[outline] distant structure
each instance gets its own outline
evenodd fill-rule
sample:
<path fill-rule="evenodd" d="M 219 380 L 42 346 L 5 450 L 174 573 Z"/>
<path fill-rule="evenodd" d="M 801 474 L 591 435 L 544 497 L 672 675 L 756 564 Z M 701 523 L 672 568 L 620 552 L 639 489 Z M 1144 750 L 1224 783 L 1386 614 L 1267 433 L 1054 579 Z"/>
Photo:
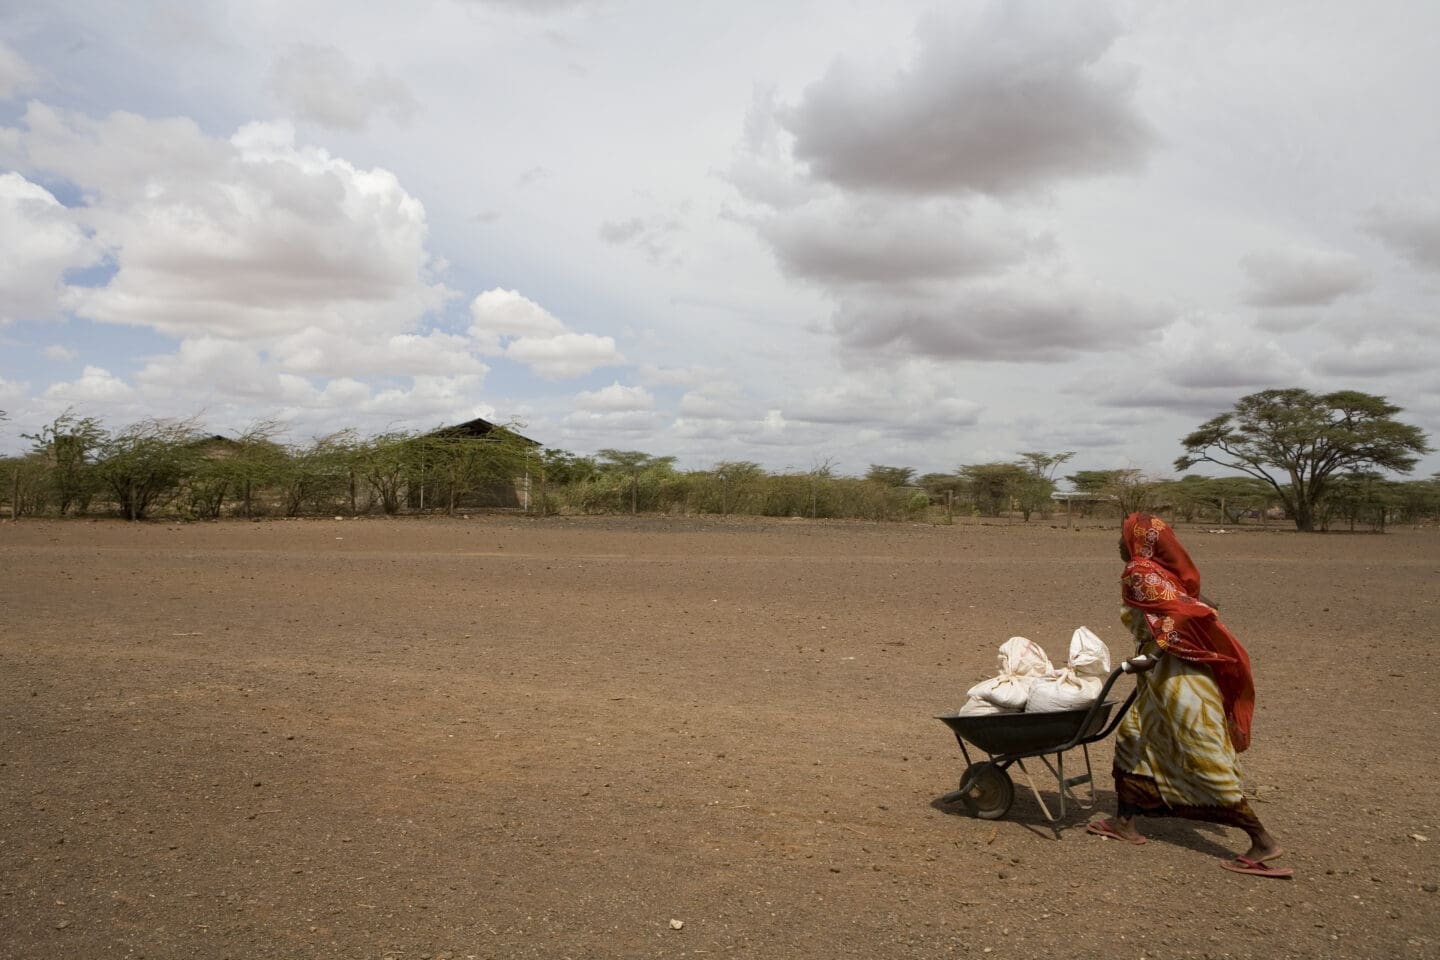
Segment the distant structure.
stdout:
<path fill-rule="evenodd" d="M 459 424 L 440 428 L 427 435 L 434 437 L 463 437 L 481 440 L 499 440 L 499 435 L 491 436 L 497 432 L 519 439 L 525 445 L 532 448 L 542 446 L 539 442 L 524 436 L 506 427 L 495 424 L 483 418 L 476 418 Z"/>
<path fill-rule="evenodd" d="M 456 497 L 452 507 L 501 508 L 518 508 L 528 511 L 530 507 L 530 451 L 543 446 L 539 442 L 502 425 L 496 424 L 483 418 L 476 418 L 462 423 L 438 428 L 424 436 L 434 438 L 455 439 L 480 443 L 517 442 L 526 450 L 523 474 L 514 478 L 483 481 L 469 486 Z M 425 509 L 426 505 L 441 503 L 442 494 L 438 483 L 427 478 L 409 487 L 407 499 L 411 508 Z"/>

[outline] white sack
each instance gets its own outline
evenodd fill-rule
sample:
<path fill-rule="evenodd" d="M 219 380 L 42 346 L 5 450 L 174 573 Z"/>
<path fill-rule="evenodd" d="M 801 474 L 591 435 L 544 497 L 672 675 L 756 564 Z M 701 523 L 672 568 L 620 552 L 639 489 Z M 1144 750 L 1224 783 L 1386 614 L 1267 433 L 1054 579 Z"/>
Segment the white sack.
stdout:
<path fill-rule="evenodd" d="M 1103 686 L 1103 680 L 1099 677 L 1079 676 L 1068 667 L 1049 677 L 1035 680 L 1030 688 L 1025 709 L 1027 713 L 1036 713 L 1087 708 L 1097 699 Z"/>
<path fill-rule="evenodd" d="M 1026 704 L 1026 712 L 1049 712 L 1089 707 L 1098 697 L 1111 668 L 1108 648 L 1100 638 L 1085 626 L 1073 631 L 1067 667 L 1045 678 L 1033 681 Z"/>
<path fill-rule="evenodd" d="M 966 693 L 971 700 L 982 700 L 1008 711 L 1022 711 L 1027 701 L 1031 685 L 1038 677 L 1006 675 L 993 678 L 976 685 Z"/>
<path fill-rule="evenodd" d="M 1087 627 L 1081 626 L 1073 632 L 1069 651 L 1068 666 L 1077 676 L 1106 678 L 1111 670 L 1110 653 L 1106 644 L 1092 631 Z"/>
<path fill-rule="evenodd" d="M 958 716 L 981 716 L 1020 713 L 1024 711 L 1004 708 L 978 697 L 970 697 L 957 713 Z"/>
<path fill-rule="evenodd" d="M 1038 678 L 1050 673 L 1053 669 L 1048 657 L 1038 645 L 1024 637 L 1013 637 L 1000 647 L 998 657 L 999 675 L 974 686 L 967 693 L 969 698 L 983 700 L 1008 711 L 1019 711 L 1025 708 L 1031 684 Z"/>
<path fill-rule="evenodd" d="M 1012 675 L 1036 677 L 1045 676 L 1053 670 L 1051 661 L 1040 646 L 1026 638 L 1017 636 L 1009 639 L 1000 647 L 997 658 L 1000 675 Z"/>

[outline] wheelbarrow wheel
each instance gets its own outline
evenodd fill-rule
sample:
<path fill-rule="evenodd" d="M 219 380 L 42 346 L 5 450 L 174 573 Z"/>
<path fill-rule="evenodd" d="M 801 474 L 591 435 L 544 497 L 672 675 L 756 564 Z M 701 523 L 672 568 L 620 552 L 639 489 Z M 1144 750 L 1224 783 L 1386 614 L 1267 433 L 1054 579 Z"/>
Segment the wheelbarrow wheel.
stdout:
<path fill-rule="evenodd" d="M 960 781 L 962 787 L 978 772 L 978 778 L 959 799 L 971 815 L 979 819 L 994 820 L 1004 817 L 1012 805 L 1014 797 L 1013 782 L 1006 771 L 991 764 L 980 762 L 967 767 Z"/>

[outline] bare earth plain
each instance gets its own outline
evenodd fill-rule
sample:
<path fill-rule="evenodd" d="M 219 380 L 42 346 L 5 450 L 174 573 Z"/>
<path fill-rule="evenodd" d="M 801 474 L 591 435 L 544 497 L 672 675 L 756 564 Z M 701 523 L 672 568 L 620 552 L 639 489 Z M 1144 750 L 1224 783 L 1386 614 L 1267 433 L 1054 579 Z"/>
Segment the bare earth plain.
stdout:
<path fill-rule="evenodd" d="M 1020 777 L 1007 819 L 981 822 L 936 801 L 957 784 L 963 763 L 952 733 L 933 717 L 959 707 L 967 687 L 993 673 L 996 646 L 1021 633 L 1063 661 L 1072 629 L 1088 624 L 1122 656 L 1114 523 L 1066 530 L 1063 520 L 943 526 L 776 521 L 479 517 L 448 520 L 324 520 L 210 524 L 39 522 L 0 525 L 0 956 L 20 958 L 439 958 L 1370 957 L 1440 957 L 1440 707 L 1436 659 L 1440 601 L 1440 529 L 1303 536 L 1273 528 L 1179 528 L 1228 624 L 1251 650 L 1259 689 L 1254 746 L 1242 759 L 1257 811 L 1287 847 L 1293 881 L 1234 876 L 1219 863 L 1246 846 L 1240 833 L 1182 821 L 1151 821 L 1149 845 L 1137 848 L 1083 833 L 1090 812 L 1073 810 L 1052 833 Z M 1113 811 L 1108 740 L 1093 750 L 1100 811 Z M 1055 781 L 1036 777 L 1053 806 Z"/>

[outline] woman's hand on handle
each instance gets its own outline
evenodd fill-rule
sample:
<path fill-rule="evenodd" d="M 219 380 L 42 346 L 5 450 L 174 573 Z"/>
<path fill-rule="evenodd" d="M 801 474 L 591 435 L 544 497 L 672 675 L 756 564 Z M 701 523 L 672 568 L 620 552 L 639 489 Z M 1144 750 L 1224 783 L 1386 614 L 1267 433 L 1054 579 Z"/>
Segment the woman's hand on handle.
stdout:
<path fill-rule="evenodd" d="M 1158 661 L 1157 657 L 1143 654 L 1123 661 L 1120 666 L 1122 671 L 1129 673 L 1142 673 L 1154 668 Z"/>

